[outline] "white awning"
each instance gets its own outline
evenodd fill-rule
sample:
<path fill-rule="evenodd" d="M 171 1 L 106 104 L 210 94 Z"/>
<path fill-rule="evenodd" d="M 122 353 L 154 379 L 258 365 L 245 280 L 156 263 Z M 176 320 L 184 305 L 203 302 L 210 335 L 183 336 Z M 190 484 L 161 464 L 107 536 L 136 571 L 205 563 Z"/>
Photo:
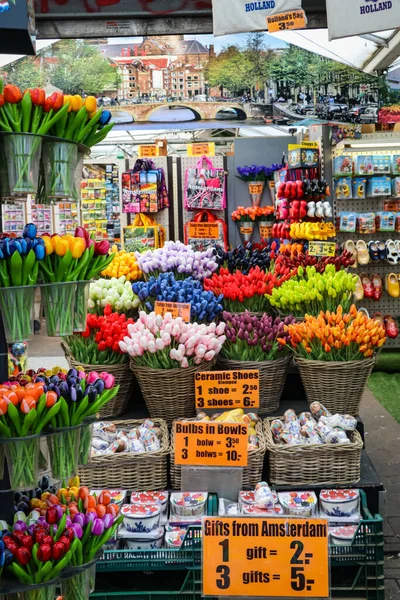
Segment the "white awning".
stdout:
<path fill-rule="evenodd" d="M 0 54 L 0 67 L 7 65 L 24 57 L 25 55 L 2 54 Z M 56 39 L 52 40 L 36 40 L 36 50 L 38 51 L 51 45 L 58 41 L 60 41 Z"/>
<path fill-rule="evenodd" d="M 328 29 L 319 29 L 311 30 L 304 30 L 281 32 L 272 35 L 283 41 L 297 46 L 328 58 L 345 64 L 370 74 L 375 75 L 384 70 L 389 70 L 390 66 L 395 66 L 400 56 L 400 30 L 398 29 L 352 37 L 328 41 Z"/>

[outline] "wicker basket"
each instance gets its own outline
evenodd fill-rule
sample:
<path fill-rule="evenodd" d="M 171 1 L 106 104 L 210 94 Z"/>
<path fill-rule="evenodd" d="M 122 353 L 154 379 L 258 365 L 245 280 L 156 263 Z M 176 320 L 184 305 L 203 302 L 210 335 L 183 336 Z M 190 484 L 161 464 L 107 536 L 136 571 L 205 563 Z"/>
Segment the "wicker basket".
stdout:
<path fill-rule="evenodd" d="M 116 396 L 101 409 L 100 414 L 100 418 L 113 418 L 124 414 L 127 410 L 130 398 L 132 394 L 134 382 L 134 377 L 129 367 L 129 362 L 116 365 L 93 365 L 80 363 L 74 359 L 70 350 L 63 341 L 62 346 L 65 356 L 70 368 L 76 368 L 80 366 L 88 373 L 94 371 L 100 372 L 105 371 L 111 374 L 115 377 L 115 385 L 119 385 L 120 388 Z"/>
<path fill-rule="evenodd" d="M 248 466 L 243 468 L 243 488 L 248 489 L 253 489 L 258 482 L 262 480 L 263 466 L 266 449 L 262 423 L 261 419 L 259 419 L 256 424 L 257 435 L 259 440 L 259 449 L 249 451 L 248 456 Z M 170 477 L 172 490 L 181 490 L 181 465 L 175 465 L 174 456 L 174 427 L 172 426 L 171 439 Z M 186 421 L 191 419 L 181 419 Z"/>
<path fill-rule="evenodd" d="M 288 368 L 292 357 L 290 356 L 285 356 L 276 360 L 259 362 L 247 361 L 242 362 L 219 357 L 218 359 L 217 366 L 224 370 L 259 370 L 260 405 L 259 410 L 259 414 L 266 415 L 273 413 L 279 408 L 279 404 L 286 378 Z"/>
<path fill-rule="evenodd" d="M 194 376 L 196 372 L 207 371 L 211 370 L 216 361 L 204 362 L 199 365 L 191 366 L 187 368 L 165 369 L 154 369 L 144 366 L 138 366 L 131 359 L 130 366 L 137 379 L 144 399 L 151 418 L 161 418 L 166 420 L 169 424 L 183 414 L 189 417 L 195 416 L 195 393 Z"/>
<path fill-rule="evenodd" d="M 298 367 L 308 402 L 320 401 L 330 412 L 350 414 L 354 416 L 358 414 L 363 393 L 369 376 L 374 366 L 376 357 L 368 359 L 344 362 L 319 361 L 295 358 L 295 363 Z"/>
<path fill-rule="evenodd" d="M 110 455 L 92 457 L 91 464 L 78 468 L 78 474 L 81 480 L 81 484 L 90 488 L 127 489 L 134 491 L 166 489 L 168 484 L 168 457 L 170 450 L 168 429 L 164 420 L 154 420 L 155 425 L 161 429 L 161 446 L 159 451 L 140 453 L 117 453 Z M 132 428 L 141 425 L 145 420 L 122 420 L 118 422 L 118 427 Z"/>
<path fill-rule="evenodd" d="M 352 485 L 360 480 L 361 460 L 363 445 L 362 438 L 357 430 L 349 433 L 351 444 L 329 444 L 298 446 L 281 445 L 275 444 L 270 425 L 274 418 L 268 418 L 263 421 L 269 469 L 268 481 L 275 485 L 291 485 L 295 486 L 314 485 L 334 486 L 339 485 Z M 277 417 L 283 420 L 285 417 Z"/>

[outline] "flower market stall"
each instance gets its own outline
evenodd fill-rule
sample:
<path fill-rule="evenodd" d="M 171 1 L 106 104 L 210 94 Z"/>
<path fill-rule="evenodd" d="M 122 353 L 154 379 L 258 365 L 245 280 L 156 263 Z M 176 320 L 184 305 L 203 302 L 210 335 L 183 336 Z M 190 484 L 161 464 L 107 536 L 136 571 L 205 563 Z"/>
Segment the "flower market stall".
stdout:
<path fill-rule="evenodd" d="M 328 183 L 323 177 L 318 147 L 288 148 L 284 163 L 253 164 L 226 170 L 226 157 L 184 157 L 179 164 L 187 200 L 167 193 L 168 174 L 155 162 L 139 158 L 123 172 L 121 201 L 126 210 L 125 247 L 97 237 L 91 225 L 84 223 L 67 233 L 41 232 L 29 222 L 19 236 L 3 234 L 0 239 L 0 307 L 7 343 L 27 343 L 34 335 L 35 298 L 50 337 L 59 339 L 64 366 L 49 369 L 46 363 L 5 376 L 0 383 L 0 475 L 13 492 L 13 511 L 0 521 L 0 595 L 12 600 L 54 600 L 57 592 L 66 600 L 114 596 L 161 597 L 165 589 L 154 589 L 183 572 L 177 591 L 171 587 L 171 597 L 200 598 L 208 585 L 213 599 L 219 596 L 207 574 L 215 565 L 202 559 L 211 549 L 209 537 L 234 544 L 218 523 L 257 527 L 257 523 L 323 524 L 320 537 L 320 597 L 344 597 L 339 569 L 359 569 L 380 591 L 383 529 L 377 499 L 380 485 L 365 485 L 365 471 L 370 464 L 364 448 L 364 430 L 359 414 L 365 385 L 390 331 L 381 320 L 358 308 L 360 278 L 355 274 L 356 258 L 351 246 L 336 246 Z M 9 83 L 0 96 L 0 149 L 6 161 L 0 172 L 1 196 L 12 200 L 33 193 L 43 201 L 60 202 L 71 197 L 80 161 L 112 128 L 108 111 L 98 110 L 95 98 L 54 94 L 46 99 L 39 89 L 21 92 Z M 308 559 L 307 567 L 310 597 L 315 597 L 316 559 Z M 249 196 L 231 199 L 232 178 L 248 185 Z M 296 592 L 296 578 L 279 582 Z M 232 559 L 222 543 L 224 565 Z M 252 556 L 255 568 L 265 556 Z M 304 543 L 297 529 L 293 543 Z M 286 532 L 282 544 L 292 540 Z"/>

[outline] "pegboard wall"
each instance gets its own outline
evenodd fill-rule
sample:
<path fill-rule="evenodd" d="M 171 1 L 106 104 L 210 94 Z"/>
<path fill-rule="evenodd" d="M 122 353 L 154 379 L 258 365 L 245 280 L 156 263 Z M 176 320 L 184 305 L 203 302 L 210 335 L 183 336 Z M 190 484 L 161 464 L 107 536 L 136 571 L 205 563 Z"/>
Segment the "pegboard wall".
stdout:
<path fill-rule="evenodd" d="M 388 274 L 393 273 L 400 276 L 400 262 L 396 265 L 390 264 L 384 260 L 371 261 L 366 265 L 358 265 L 357 269 L 350 269 L 350 272 L 360 275 L 365 273 L 368 277 L 378 274 L 382 279 L 383 288 L 382 297 L 377 301 L 365 298 L 356 304 L 366 308 L 371 316 L 376 312 L 395 317 L 400 325 L 400 298 L 392 298 L 385 289 L 385 279 Z M 367 197 L 363 199 L 337 199 L 332 189 L 334 213 L 335 217 L 341 212 L 351 211 L 361 213 L 371 212 L 376 213 L 384 210 L 384 203 L 389 199 L 398 199 L 391 196 L 373 197 Z M 375 241 L 400 240 L 400 232 L 379 232 L 368 234 L 361 234 L 357 232 L 343 232 L 337 231 L 337 244 L 342 247 L 348 239 L 355 243 L 359 240 L 364 240 L 368 247 L 368 242 Z M 333 156 L 348 155 L 381 155 L 400 154 L 400 148 L 386 148 L 388 139 L 393 139 L 392 136 L 370 136 L 364 136 L 378 145 L 379 141 L 385 144 L 385 149 L 380 149 L 379 146 L 368 149 L 346 148 L 345 150 L 336 150 Z M 395 339 L 388 339 L 384 348 L 400 348 L 400 336 Z M 372 176 L 361 176 L 367 179 Z M 389 174 L 376 174 L 380 175 L 389 176 Z"/>

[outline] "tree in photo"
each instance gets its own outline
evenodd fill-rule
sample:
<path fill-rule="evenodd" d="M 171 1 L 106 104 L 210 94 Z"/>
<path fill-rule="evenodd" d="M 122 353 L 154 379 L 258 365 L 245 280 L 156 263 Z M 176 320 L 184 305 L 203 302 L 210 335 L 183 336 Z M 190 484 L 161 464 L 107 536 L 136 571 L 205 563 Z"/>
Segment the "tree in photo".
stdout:
<path fill-rule="evenodd" d="M 40 87 L 44 86 L 47 80 L 46 69 L 41 56 L 36 57 L 26 57 L 12 63 L 4 67 L 7 82 L 11 83 L 17 86 L 21 89 Z"/>
<path fill-rule="evenodd" d="M 67 94 L 98 94 L 108 90 L 117 90 L 119 78 L 117 67 L 112 65 L 101 53 L 99 49 L 80 40 L 62 40 L 53 46 L 49 70 L 50 81 L 52 85 L 63 90 Z"/>

